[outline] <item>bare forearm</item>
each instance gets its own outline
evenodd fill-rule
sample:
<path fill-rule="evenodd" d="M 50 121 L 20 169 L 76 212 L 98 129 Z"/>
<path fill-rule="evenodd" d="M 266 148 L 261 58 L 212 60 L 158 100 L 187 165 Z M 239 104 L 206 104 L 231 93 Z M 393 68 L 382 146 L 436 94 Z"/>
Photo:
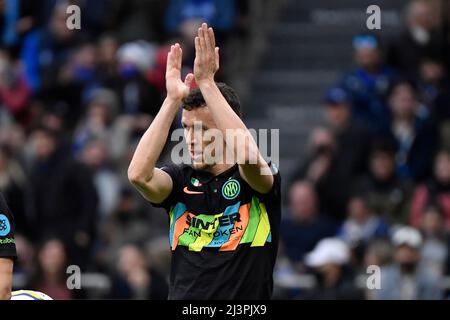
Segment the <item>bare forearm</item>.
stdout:
<path fill-rule="evenodd" d="M 181 101 L 174 100 L 166 98 L 160 110 L 147 130 L 141 139 L 136 149 L 128 170 L 128 174 L 131 180 L 140 180 L 149 181 L 152 177 L 156 163 L 160 156 L 166 142 L 170 128 L 179 108 Z"/>
<path fill-rule="evenodd" d="M 13 262 L 11 259 L 5 258 L 0 258 L 0 300 L 9 300 L 11 296 L 12 285 L 13 269 Z"/>
<path fill-rule="evenodd" d="M 268 174 L 270 171 L 267 163 L 262 156 L 256 143 L 247 127 L 230 106 L 214 82 L 201 82 L 199 86 L 206 103 L 210 109 L 217 127 L 221 130 L 226 140 L 232 137 L 232 150 L 227 141 L 227 150 L 233 152 L 233 159 L 239 163 L 241 175 L 249 183 L 252 188 L 259 192 L 264 193 L 270 190 L 273 183 L 273 179 L 272 175 Z M 226 131 L 231 130 L 231 132 Z"/>
<path fill-rule="evenodd" d="M 226 100 L 221 93 L 214 81 L 207 81 L 199 83 L 199 87 L 206 102 L 212 114 L 216 124 L 218 128 L 225 134 L 227 129 L 247 129 L 245 125 L 238 115 L 233 111 Z"/>
<path fill-rule="evenodd" d="M 229 137 L 236 136 L 238 137 L 237 141 L 233 143 L 235 157 L 243 158 L 242 154 L 246 163 L 247 163 L 252 159 L 259 162 L 261 160 L 257 145 L 246 126 L 239 116 L 235 113 L 221 93 L 214 81 L 206 81 L 199 84 L 200 89 L 205 100 L 212 114 L 218 128 L 222 133 L 224 137 L 231 136 Z"/>

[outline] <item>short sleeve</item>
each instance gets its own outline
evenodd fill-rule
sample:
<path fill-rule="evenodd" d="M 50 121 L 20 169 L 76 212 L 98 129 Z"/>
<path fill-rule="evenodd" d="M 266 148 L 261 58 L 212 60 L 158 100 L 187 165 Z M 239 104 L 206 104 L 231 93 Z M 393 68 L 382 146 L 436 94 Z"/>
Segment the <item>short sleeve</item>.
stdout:
<path fill-rule="evenodd" d="M 16 250 L 14 234 L 14 220 L 12 214 L 7 205 L 3 195 L 0 194 L 0 258 L 11 258 L 15 259 L 17 257 Z"/>
<path fill-rule="evenodd" d="M 263 199 L 264 198 L 277 204 L 281 203 L 281 176 L 278 167 L 272 162 L 270 162 L 269 165 L 272 174 L 274 178 L 272 189 L 266 194 L 263 195 Z"/>
<path fill-rule="evenodd" d="M 265 193 L 259 193 L 257 192 L 259 198 L 267 205 L 273 205 L 277 206 L 281 204 L 281 176 L 280 174 L 277 166 L 271 162 L 268 163 L 270 169 L 273 176 L 273 183 L 272 187 L 269 192 Z"/>
<path fill-rule="evenodd" d="M 172 190 L 168 197 L 161 203 L 157 203 L 151 202 L 152 206 L 159 208 L 163 208 L 167 210 L 179 201 L 184 182 L 184 178 L 182 168 L 182 166 L 178 165 L 170 165 L 160 168 L 165 172 L 171 177 L 173 186 L 172 185 Z"/>

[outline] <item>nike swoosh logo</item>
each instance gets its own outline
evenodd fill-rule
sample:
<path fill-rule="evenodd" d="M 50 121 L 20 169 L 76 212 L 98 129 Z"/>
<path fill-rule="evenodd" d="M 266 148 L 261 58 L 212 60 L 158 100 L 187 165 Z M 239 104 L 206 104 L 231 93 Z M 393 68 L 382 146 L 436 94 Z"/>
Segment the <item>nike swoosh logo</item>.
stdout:
<path fill-rule="evenodd" d="M 188 187 L 184 187 L 183 192 L 187 194 L 202 194 L 205 192 L 201 192 L 193 191 L 188 190 Z"/>

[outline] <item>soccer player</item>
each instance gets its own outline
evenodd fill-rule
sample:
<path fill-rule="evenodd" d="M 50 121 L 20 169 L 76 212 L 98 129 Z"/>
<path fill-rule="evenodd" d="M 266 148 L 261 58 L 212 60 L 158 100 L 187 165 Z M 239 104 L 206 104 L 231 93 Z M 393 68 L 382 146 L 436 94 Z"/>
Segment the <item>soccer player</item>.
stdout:
<path fill-rule="evenodd" d="M 16 251 L 14 235 L 14 224 L 12 215 L 1 192 L 0 194 L 0 300 L 9 300 L 11 296 L 13 272 L 13 263 L 16 256 Z"/>
<path fill-rule="evenodd" d="M 165 208 L 170 218 L 170 242 L 172 257 L 168 299 L 270 299 L 273 287 L 273 269 L 278 247 L 280 212 L 280 176 L 275 166 L 266 162 L 259 151 L 258 147 L 242 120 L 239 100 L 233 89 L 226 85 L 215 83 L 214 77 L 219 68 L 219 50 L 216 46 L 213 29 L 204 24 L 199 28 L 195 43 L 196 54 L 193 74 L 188 74 L 183 83 L 181 79 L 182 51 L 178 43 L 172 46 L 168 55 L 166 75 L 167 96 L 159 112 L 139 143 L 128 170 L 129 179 L 142 195 L 154 205 Z M 171 165 L 159 169 L 154 167 L 166 142 L 171 124 L 182 105 L 182 123 L 185 137 L 193 164 Z M 208 129 L 215 129 L 225 136 L 228 130 L 241 133 L 235 144 L 223 138 L 224 155 L 232 153 L 234 162 L 219 161 L 204 151 L 213 142 L 203 138 Z M 194 122 L 201 122 L 201 135 L 194 128 Z M 194 77 L 198 87 L 191 91 L 190 87 Z M 235 160 L 241 156 L 242 161 Z"/>

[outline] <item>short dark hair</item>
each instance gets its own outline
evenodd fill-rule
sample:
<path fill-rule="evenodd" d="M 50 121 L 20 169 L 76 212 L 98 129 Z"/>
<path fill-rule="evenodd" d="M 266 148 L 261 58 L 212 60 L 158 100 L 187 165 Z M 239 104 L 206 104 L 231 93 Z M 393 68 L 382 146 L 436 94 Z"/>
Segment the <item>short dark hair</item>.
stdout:
<path fill-rule="evenodd" d="M 397 151 L 397 148 L 395 144 L 391 139 L 382 137 L 384 138 L 379 138 L 374 140 L 371 145 L 370 149 L 370 153 L 372 156 L 377 153 L 382 153 L 387 154 L 393 157 L 394 157 Z"/>
<path fill-rule="evenodd" d="M 216 84 L 222 94 L 232 109 L 238 116 L 242 118 L 242 114 L 240 100 L 237 94 L 233 88 L 224 83 L 216 83 Z M 183 108 L 186 110 L 192 110 L 197 108 L 206 106 L 206 103 L 202 94 L 199 88 L 194 88 L 189 94 L 183 101 Z"/>
<path fill-rule="evenodd" d="M 401 86 L 408 86 L 415 98 L 418 99 L 419 93 L 418 87 L 416 83 L 409 79 L 404 77 L 399 77 L 394 80 L 389 86 L 388 90 L 387 91 L 387 97 L 391 97 L 396 89 Z"/>

